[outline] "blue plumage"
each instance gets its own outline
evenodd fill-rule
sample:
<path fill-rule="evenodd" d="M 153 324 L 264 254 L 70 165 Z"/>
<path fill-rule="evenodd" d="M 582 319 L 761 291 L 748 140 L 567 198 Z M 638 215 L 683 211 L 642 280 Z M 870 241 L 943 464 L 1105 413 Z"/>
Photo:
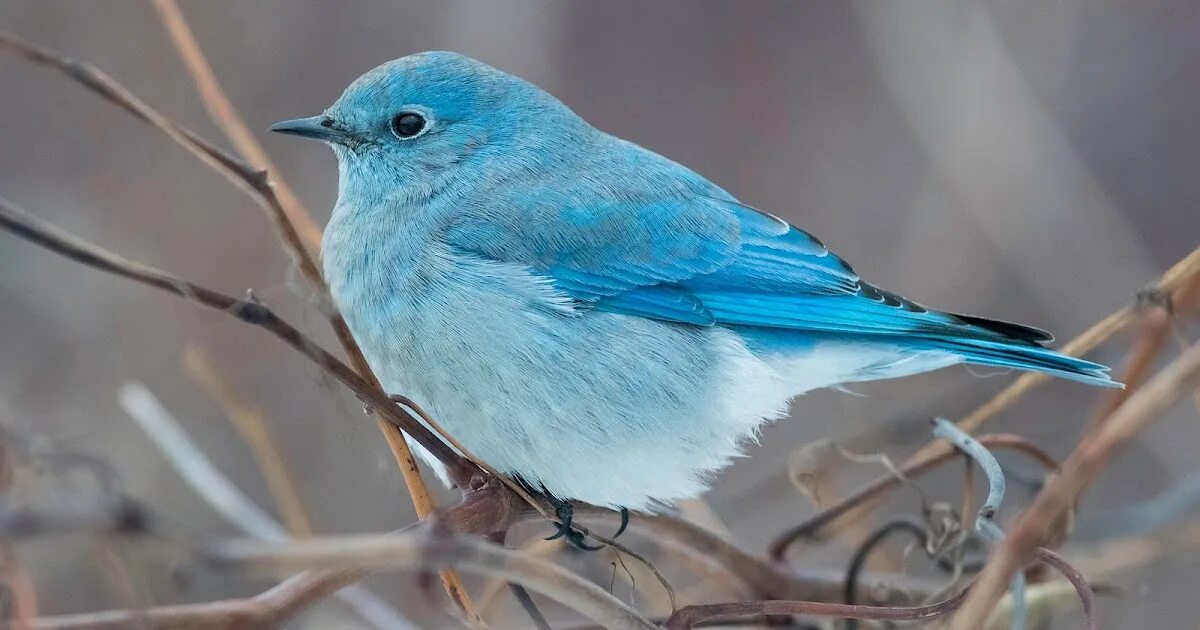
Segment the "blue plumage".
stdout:
<path fill-rule="evenodd" d="M 384 385 L 421 403 L 467 446 L 497 467 L 561 495 L 607 505 L 642 508 L 696 494 L 763 420 L 781 416 L 792 397 L 815 388 L 916 373 L 962 362 L 1044 372 L 1092 384 L 1113 385 L 1102 366 L 1045 349 L 1048 334 L 1028 327 L 931 310 L 868 284 L 817 239 L 769 214 L 750 208 L 685 166 L 592 128 L 547 93 L 517 78 L 452 53 L 423 53 L 385 64 L 358 79 L 323 116 L 280 124 L 276 129 L 323 139 L 334 148 L 339 164 L 339 198 L 324 238 L 324 264 L 334 297 Z"/>

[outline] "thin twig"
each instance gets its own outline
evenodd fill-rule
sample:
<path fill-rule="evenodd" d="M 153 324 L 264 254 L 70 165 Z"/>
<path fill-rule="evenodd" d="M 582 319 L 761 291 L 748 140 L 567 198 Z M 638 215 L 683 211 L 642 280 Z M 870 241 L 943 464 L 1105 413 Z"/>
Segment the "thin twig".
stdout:
<path fill-rule="evenodd" d="M 32 621 L 38 617 L 38 601 L 36 591 L 32 580 L 28 572 L 18 558 L 9 544 L 2 544 L 0 548 L 0 562 L 4 583 L 11 596 L 12 612 L 9 627 L 13 630 L 31 630 L 34 626 Z"/>
<path fill-rule="evenodd" d="M 462 465 L 466 463 L 443 442 L 422 426 L 416 419 L 393 404 L 388 396 L 365 381 L 350 368 L 320 347 L 255 299 L 239 299 L 185 280 L 172 274 L 121 257 L 36 218 L 8 200 L 0 198 L 0 227 L 40 246 L 90 267 L 117 275 L 182 297 L 196 303 L 222 312 L 249 324 L 263 328 L 283 341 L 377 408 L 378 412 L 405 431 L 445 463 Z"/>
<path fill-rule="evenodd" d="M 993 555 L 964 606 L 955 616 L 952 628 L 956 630 L 971 630 L 981 626 L 1003 591 L 1005 583 L 1030 560 L 1038 547 L 1053 534 L 1053 526 L 1066 513 L 1119 447 L 1162 414 L 1181 396 L 1190 392 L 1200 378 L 1200 344 L 1191 348 L 1156 376 L 1115 411 L 1110 418 L 1084 439 L 1063 465 L 1061 473 L 1049 482 L 1032 504 L 1010 529 L 1009 534 Z"/>
<path fill-rule="evenodd" d="M 976 514 L 974 526 L 976 533 L 985 540 L 997 545 L 1004 539 L 1004 533 L 994 519 L 1003 501 L 1006 489 L 1006 480 L 1003 470 L 993 454 L 977 440 L 949 421 L 939 418 L 933 421 L 934 425 L 933 432 L 935 436 L 946 440 L 965 453 L 983 470 L 987 481 L 988 491 L 986 498 Z M 1012 630 L 1025 630 L 1027 617 L 1026 598 L 1026 577 L 1023 571 L 1018 571 L 1011 579 L 1011 595 L 1012 601 L 1011 626 Z"/>
<path fill-rule="evenodd" d="M 242 156 L 256 169 L 273 173 L 278 171 L 226 95 L 179 8 L 173 0 L 153 0 L 154 5 L 172 41 L 178 50 L 209 114 Z M 312 251 L 319 251 L 322 231 L 291 188 L 277 176 L 274 181 L 276 191 L 287 218 L 296 228 L 305 246 Z"/>
<path fill-rule="evenodd" d="M 758 615 L 800 615 L 895 621 L 920 621 L 934 619 L 952 612 L 961 605 L 970 587 L 946 600 L 931 605 L 914 607 L 886 606 L 871 606 L 802 601 L 773 600 L 696 605 L 683 607 L 670 616 L 662 627 L 667 630 L 687 630 L 700 623 Z"/>
<path fill-rule="evenodd" d="M 304 537 L 313 535 L 314 531 L 296 486 L 285 462 L 275 443 L 262 410 L 245 402 L 236 391 L 233 385 L 212 363 L 206 354 L 196 346 L 188 346 L 182 356 L 183 365 L 190 376 L 224 412 L 227 418 L 250 448 L 256 463 L 266 482 L 271 495 L 282 516 L 284 522 L 293 536 Z"/>
<path fill-rule="evenodd" d="M 9 49 L 32 61 L 58 70 L 140 119 L 150 123 L 251 196 L 268 214 L 279 233 L 285 247 L 305 278 L 323 302 L 327 301 L 328 289 L 312 255 L 276 194 L 272 183 L 265 171 L 255 170 L 154 110 L 93 65 L 69 58 L 54 51 L 25 41 L 9 33 L 0 32 L 0 48 Z M 414 458 L 397 425 L 377 411 L 375 420 L 398 464 L 419 518 L 424 519 L 435 510 L 435 505 Z M 338 340 L 357 373 L 377 390 L 381 387 L 339 313 L 326 303 L 328 318 Z M 477 619 L 460 578 L 445 572 L 442 579 L 448 594 L 471 617 Z M 446 466 L 453 476 L 464 471 L 460 458 L 454 457 Z M 455 477 L 461 485 L 470 479 Z"/>
<path fill-rule="evenodd" d="M 901 478 L 895 475 L 886 475 L 876 479 L 840 501 L 802 523 L 780 534 L 769 546 L 769 557 L 777 563 L 783 560 L 789 547 L 800 539 L 818 539 L 838 520 L 850 517 L 852 511 L 860 510 L 886 492 L 901 485 Z M 1058 467 L 1054 459 L 1034 444 L 1019 435 L 1003 433 L 978 436 L 977 441 L 989 448 L 1012 449 L 1027 455 L 1048 469 L 1054 470 Z M 945 440 L 935 440 L 932 448 L 922 449 L 924 455 L 911 457 L 899 470 L 906 477 L 913 478 L 921 475 L 958 455 L 958 451 Z"/>
<path fill-rule="evenodd" d="M 193 491 L 226 520 L 247 535 L 267 541 L 282 542 L 290 539 L 287 530 L 275 521 L 250 499 L 218 469 L 187 435 L 178 421 L 165 409 L 154 395 L 139 382 L 129 382 L 120 389 L 119 398 L 122 407 L 150 438 L 169 464 Z M 411 624 L 385 602 L 360 585 L 350 585 L 337 592 L 336 596 L 376 628 L 398 630 L 412 628 Z"/>
<path fill-rule="evenodd" d="M 1085 619 L 1087 630 L 1097 630 L 1098 626 L 1095 609 L 1095 598 L 1091 587 L 1084 576 L 1062 556 L 1051 550 L 1044 547 L 1039 547 L 1035 555 L 1039 561 L 1058 570 L 1073 586 L 1080 600 Z"/>
<path fill-rule="evenodd" d="M 271 573 L 288 572 L 310 568 L 360 568 L 370 570 L 425 570 L 442 566 L 451 566 L 468 573 L 500 577 L 539 592 L 565 605 L 598 623 L 614 628 L 654 628 L 653 624 L 595 584 L 551 562 L 499 546 L 476 537 L 465 536 L 433 527 L 424 526 L 418 529 L 387 535 L 364 535 L 307 539 L 285 544 L 265 544 L 255 541 L 234 541 L 212 545 L 205 554 L 209 559 L 225 566 Z"/>

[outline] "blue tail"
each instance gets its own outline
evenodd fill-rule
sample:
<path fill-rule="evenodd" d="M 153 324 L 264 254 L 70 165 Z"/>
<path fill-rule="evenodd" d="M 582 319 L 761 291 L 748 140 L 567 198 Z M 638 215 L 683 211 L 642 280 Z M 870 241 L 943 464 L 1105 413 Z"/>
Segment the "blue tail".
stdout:
<path fill-rule="evenodd" d="M 1049 374 L 1083 383 L 1108 387 L 1124 387 L 1121 383 L 1111 380 L 1109 368 L 1100 364 L 1064 355 L 1042 346 L 1044 342 L 1051 341 L 1052 337 L 1043 331 L 1011 323 L 960 315 L 953 315 L 977 329 L 982 329 L 993 334 L 990 339 L 973 335 L 961 337 L 940 336 L 925 338 L 920 341 L 929 348 L 947 351 L 962 356 L 966 362 L 979 365 L 1035 371 Z"/>

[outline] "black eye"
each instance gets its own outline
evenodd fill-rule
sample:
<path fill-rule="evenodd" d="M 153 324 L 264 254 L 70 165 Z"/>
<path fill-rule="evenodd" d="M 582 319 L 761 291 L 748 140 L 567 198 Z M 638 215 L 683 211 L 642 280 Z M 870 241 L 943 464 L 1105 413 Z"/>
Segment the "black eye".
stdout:
<path fill-rule="evenodd" d="M 391 129 L 399 138 L 409 138 L 415 136 L 423 130 L 426 124 L 425 118 L 419 114 L 411 112 L 402 112 L 391 119 Z"/>

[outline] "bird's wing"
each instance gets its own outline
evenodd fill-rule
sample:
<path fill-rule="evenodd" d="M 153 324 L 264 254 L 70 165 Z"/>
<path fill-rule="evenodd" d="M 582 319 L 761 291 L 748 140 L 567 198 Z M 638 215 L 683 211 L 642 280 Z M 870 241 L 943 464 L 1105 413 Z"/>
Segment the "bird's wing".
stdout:
<path fill-rule="evenodd" d="M 579 202 L 591 196 L 554 189 L 539 197 L 521 197 L 519 211 L 477 212 L 459 222 L 447 232 L 447 244 L 472 254 L 500 261 L 527 264 L 533 272 L 551 278 L 558 289 L 577 300 L 603 310 L 709 326 L 722 320 L 697 297 L 696 289 L 719 292 L 726 287 L 793 294 L 849 294 L 857 289 L 857 275 L 816 239 L 778 219 L 719 196 L 687 195 L 679 196 L 628 195 L 623 199 Z"/>
<path fill-rule="evenodd" d="M 861 281 L 852 268 L 811 235 L 775 217 L 741 204 L 717 188 L 660 187 L 653 193 L 626 186 L 616 191 L 597 190 L 593 180 L 560 187 L 531 186 L 510 195 L 500 193 L 461 218 L 446 234 L 448 245 L 470 254 L 505 262 L 523 264 L 578 302 L 600 310 L 696 325 L 722 324 L 863 334 L 910 334 L 993 339 L 1018 336 L 990 329 L 966 318 L 927 309 Z M 1013 328 L 1031 341 L 1043 341 L 1050 337 L 1034 329 Z"/>

